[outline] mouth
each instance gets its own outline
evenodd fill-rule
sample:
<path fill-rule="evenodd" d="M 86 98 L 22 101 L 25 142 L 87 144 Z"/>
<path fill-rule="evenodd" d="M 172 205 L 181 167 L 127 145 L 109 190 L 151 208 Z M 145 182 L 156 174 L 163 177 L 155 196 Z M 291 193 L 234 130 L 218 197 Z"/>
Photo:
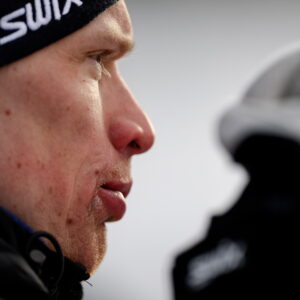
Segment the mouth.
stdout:
<path fill-rule="evenodd" d="M 126 204 L 125 199 L 128 195 L 130 191 L 132 184 L 131 182 L 126 183 L 118 182 L 108 182 L 98 187 L 97 192 L 97 196 L 101 199 L 104 206 L 107 212 L 108 216 L 106 222 L 111 222 L 121 220 L 124 215 L 126 211 Z"/>

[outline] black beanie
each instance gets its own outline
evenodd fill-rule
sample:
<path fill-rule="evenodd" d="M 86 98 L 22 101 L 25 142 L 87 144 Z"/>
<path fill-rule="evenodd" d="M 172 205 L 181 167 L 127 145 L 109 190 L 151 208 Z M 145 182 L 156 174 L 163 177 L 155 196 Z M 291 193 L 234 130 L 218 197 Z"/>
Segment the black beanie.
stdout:
<path fill-rule="evenodd" d="M 68 35 L 84 26 L 107 8 L 119 0 L 0 0 L 0 66 L 3 66 L 28 55 Z"/>

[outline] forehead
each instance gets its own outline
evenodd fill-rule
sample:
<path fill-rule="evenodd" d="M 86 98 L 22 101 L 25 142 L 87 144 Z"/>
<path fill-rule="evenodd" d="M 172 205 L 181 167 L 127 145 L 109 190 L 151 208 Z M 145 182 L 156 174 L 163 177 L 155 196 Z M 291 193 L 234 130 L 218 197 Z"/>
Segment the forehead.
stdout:
<path fill-rule="evenodd" d="M 81 29 L 77 31 L 69 37 L 66 38 L 65 41 L 72 41 L 79 45 L 83 47 L 91 48 L 91 46 L 96 49 L 97 45 L 100 47 L 106 47 L 111 48 L 113 45 L 119 48 L 124 52 L 128 51 L 132 48 L 133 44 L 133 32 L 130 18 L 124 1 L 121 0 L 112 6 L 102 13 L 86 26 Z"/>

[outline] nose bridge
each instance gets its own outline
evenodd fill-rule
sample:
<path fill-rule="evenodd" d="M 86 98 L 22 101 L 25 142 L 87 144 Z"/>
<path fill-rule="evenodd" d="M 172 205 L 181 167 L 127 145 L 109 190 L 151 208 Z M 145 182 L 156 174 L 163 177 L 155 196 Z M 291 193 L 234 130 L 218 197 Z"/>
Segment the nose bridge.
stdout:
<path fill-rule="evenodd" d="M 130 155 L 142 153 L 148 150 L 154 144 L 154 129 L 148 117 L 138 103 L 121 75 L 116 71 L 114 80 L 111 81 L 112 87 L 113 95 L 110 95 L 111 101 L 114 101 L 110 105 L 112 109 L 110 113 L 108 131 L 109 129 L 109 135 L 111 142 L 116 149 Z"/>

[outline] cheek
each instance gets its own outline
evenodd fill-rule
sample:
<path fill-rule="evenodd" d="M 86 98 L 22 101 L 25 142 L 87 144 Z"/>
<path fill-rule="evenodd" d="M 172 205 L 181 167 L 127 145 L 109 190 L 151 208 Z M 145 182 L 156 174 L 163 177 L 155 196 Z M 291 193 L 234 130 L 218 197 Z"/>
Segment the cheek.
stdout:
<path fill-rule="evenodd" d="M 103 118 L 102 102 L 97 84 L 79 78 L 51 76 L 51 72 L 40 76 L 29 76 L 30 80 L 24 81 L 19 86 L 19 90 L 15 97 L 19 100 L 18 107 L 12 107 L 10 116 L 3 116 L 8 120 L 6 133 L 7 137 L 7 148 L 5 152 L 12 157 L 11 162 L 5 166 L 5 170 L 12 170 L 12 176 L 19 181 L 26 179 L 29 181 L 25 186 L 32 190 L 35 182 L 38 187 L 43 187 L 43 191 L 33 191 L 43 194 L 39 199 L 52 197 L 58 199 L 71 198 L 70 191 L 74 182 L 74 178 L 83 164 L 88 168 L 91 162 L 108 148 L 108 141 Z"/>
<path fill-rule="evenodd" d="M 37 124 L 47 135 L 51 135 L 63 142 L 71 142 L 76 143 L 91 139 L 95 136 L 100 136 L 104 134 L 103 109 L 102 102 L 97 84 L 78 78 L 58 78 L 50 75 L 36 81 L 35 89 L 30 88 L 27 93 L 30 104 L 30 114 Z"/>
<path fill-rule="evenodd" d="M 67 60 L 59 59 L 53 54 L 50 59 L 36 55 L 29 62 L 21 61 L 10 72 L 10 79 L 7 83 L 7 87 L 11 89 L 11 93 L 16 100 L 20 113 L 24 120 L 33 125 L 39 133 L 48 139 L 52 139 L 57 143 L 73 142 L 79 145 L 83 146 L 85 141 L 102 138 L 105 134 L 103 115 L 103 107 L 98 82 L 92 79 L 89 73 L 90 68 L 85 64 L 76 64 Z M 10 82 L 14 81 L 15 88 L 12 88 Z"/>
<path fill-rule="evenodd" d="M 25 221 L 30 224 L 35 228 L 39 228 L 42 224 L 39 221 L 46 222 L 43 216 L 45 211 L 51 211 L 51 219 L 57 220 L 57 217 L 63 216 L 68 204 L 68 199 L 71 198 L 72 192 L 70 184 L 72 179 L 65 168 L 61 168 L 61 162 L 56 161 L 51 154 L 51 157 L 44 152 L 36 149 L 35 145 L 27 145 L 24 143 L 18 143 L 17 145 L 22 147 L 22 151 L 13 150 L 2 155 L 7 159 L 1 161 L 0 168 L 2 171 L 0 177 L 1 181 L 0 186 L 1 196 L 7 201 L 6 206 L 16 212 L 20 211 L 20 217 L 27 211 L 35 210 L 39 216 L 36 220 L 26 219 Z M 18 198 L 18 206 L 14 207 L 15 202 Z"/>

